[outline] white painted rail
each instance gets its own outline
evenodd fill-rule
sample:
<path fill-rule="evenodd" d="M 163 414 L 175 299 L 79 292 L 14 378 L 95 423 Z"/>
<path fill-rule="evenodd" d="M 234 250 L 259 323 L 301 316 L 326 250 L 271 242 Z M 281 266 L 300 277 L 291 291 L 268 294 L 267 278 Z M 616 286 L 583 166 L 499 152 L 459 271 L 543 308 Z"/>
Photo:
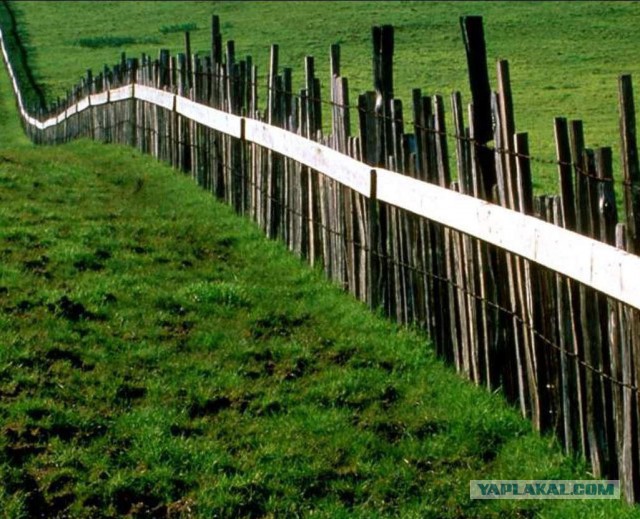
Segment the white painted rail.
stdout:
<path fill-rule="evenodd" d="M 218 110 L 208 106 L 197 103 L 181 96 L 175 96 L 175 108 L 177 113 L 198 123 L 213 129 L 227 134 L 237 138 L 241 138 L 242 117 Z"/>
<path fill-rule="evenodd" d="M 92 106 L 123 101 L 133 98 L 171 110 L 202 125 L 275 151 L 326 175 L 366 196 L 370 196 L 372 173 L 377 177 L 376 196 L 379 200 L 414 213 L 535 262 L 558 273 L 576 280 L 640 310 L 640 258 L 619 249 L 529 216 L 385 169 L 376 169 L 374 174 L 370 166 L 321 144 L 288 131 L 253 119 L 240 117 L 196 103 L 184 97 L 148 86 L 135 84 L 88 96 L 59 114 L 41 122 L 26 112 L 22 96 L 6 51 L 3 36 L 0 30 L 0 43 L 5 64 L 9 73 L 20 113 L 26 123 L 43 131 Z"/>
<path fill-rule="evenodd" d="M 135 95 L 136 99 L 154 104 L 168 110 L 173 110 L 175 103 L 175 95 L 169 92 L 142 85 L 136 85 L 135 90 Z"/>
<path fill-rule="evenodd" d="M 371 188 L 371 167 L 333 149 L 283 129 L 245 117 L 245 138 L 248 142 L 252 142 L 272 150 L 297 161 L 336 180 L 366 196 L 370 196 Z"/>
<path fill-rule="evenodd" d="M 576 233 L 527 215 L 394 172 L 382 169 L 377 169 L 377 199 L 402 208 L 509 251 L 581 282 L 636 308 L 640 308 L 640 257 Z"/>

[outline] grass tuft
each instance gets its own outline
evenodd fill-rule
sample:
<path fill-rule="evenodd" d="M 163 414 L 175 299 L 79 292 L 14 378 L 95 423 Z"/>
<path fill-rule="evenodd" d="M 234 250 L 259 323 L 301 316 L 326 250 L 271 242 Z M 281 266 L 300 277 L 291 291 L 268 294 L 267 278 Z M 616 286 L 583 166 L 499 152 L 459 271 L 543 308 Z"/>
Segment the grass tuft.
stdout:
<path fill-rule="evenodd" d="M 189 31 L 194 31 L 198 29 L 197 23 L 188 22 L 190 23 L 175 24 L 167 25 L 162 25 L 159 29 L 160 33 L 165 34 L 177 33 L 181 33 Z"/>
<path fill-rule="evenodd" d="M 250 303 L 247 297 L 245 288 L 235 283 L 222 281 L 216 282 L 196 282 L 186 287 L 183 291 L 184 295 L 192 302 L 198 305 L 203 305 L 207 306 L 214 305 L 220 305 L 234 308 L 247 307 Z"/>
<path fill-rule="evenodd" d="M 141 38 L 129 36 L 97 36 L 95 37 L 87 37 L 78 39 L 74 41 L 74 44 L 81 47 L 93 49 L 110 48 L 120 48 L 136 44 L 155 44 L 159 41 L 152 38 Z"/>

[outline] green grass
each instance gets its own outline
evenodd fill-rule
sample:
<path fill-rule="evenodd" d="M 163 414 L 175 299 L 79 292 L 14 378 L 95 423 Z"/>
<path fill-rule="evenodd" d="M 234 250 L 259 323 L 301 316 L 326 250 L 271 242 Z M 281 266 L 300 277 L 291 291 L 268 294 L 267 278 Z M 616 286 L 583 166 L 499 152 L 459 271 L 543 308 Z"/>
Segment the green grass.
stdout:
<path fill-rule="evenodd" d="M 0 73 L 0 116 L 3 122 L 0 146 L 0 401 L 0 507 L 5 517 L 120 517 L 124 516 L 273 517 L 315 514 L 321 517 L 633 517 L 639 514 L 618 502 L 472 502 L 467 498 L 470 478 L 582 478 L 588 475 L 581 463 L 563 456 L 555 440 L 539 436 L 502 398 L 466 383 L 438 360 L 422 334 L 394 326 L 323 280 L 321 272 L 309 269 L 277 243 L 265 240 L 257 228 L 165 166 L 128 148 L 81 141 L 58 147 L 33 147 L 20 132 L 4 72 Z"/>
<path fill-rule="evenodd" d="M 75 41 L 75 44 L 81 47 L 96 49 L 101 48 L 123 48 L 125 49 L 134 44 L 147 43 L 159 43 L 152 38 L 142 39 L 131 36 L 100 36 L 98 37 L 81 38 Z"/>
<path fill-rule="evenodd" d="M 197 23 L 189 23 L 175 24 L 169 25 L 165 25 L 161 26 L 159 30 L 162 34 L 179 33 L 183 33 L 189 31 L 194 31 L 198 29 Z"/>
<path fill-rule="evenodd" d="M 158 46 L 135 42 L 126 49 L 131 56 L 145 52 L 155 56 L 160 45 L 175 52 L 183 51 L 183 34 L 162 31 L 168 27 L 190 26 L 193 49 L 208 53 L 210 16 L 220 14 L 224 39 L 235 39 L 237 58 L 252 55 L 265 85 L 270 43 L 280 44 L 282 66 L 293 67 L 295 89 L 302 87 L 304 55 L 314 55 L 325 98 L 328 94 L 328 46 L 337 42 L 342 44 L 343 73 L 351 80 L 351 101 L 355 104 L 356 94 L 371 89 L 371 26 L 388 23 L 396 27 L 395 75 L 397 95 L 409 103 L 412 88 L 419 87 L 426 94 L 440 93 L 448 97 L 452 90 L 462 90 L 465 101 L 469 100 L 465 56 L 458 21 L 460 15 L 478 14 L 484 16 L 491 79 L 495 88 L 495 61 L 502 57 L 510 60 L 517 128 L 530 133 L 532 154 L 549 160 L 555 158 L 552 121 L 555 116 L 584 119 L 587 146 L 614 146 L 615 174 L 620 179 L 618 153 L 617 76 L 624 72 L 639 77 L 638 44 L 640 40 L 639 4 L 635 2 L 225 2 L 34 2 L 14 3 L 28 36 L 32 62 L 40 80 L 51 98 L 64 93 L 88 68 L 99 69 L 120 59 L 112 48 L 79 48 L 73 43 L 79 38 L 130 36 L 134 33 L 137 38 L 158 38 Z M 536 192 L 557 193 L 556 168 L 552 165 L 537 163 L 533 164 Z"/>
<path fill-rule="evenodd" d="M 637 517 L 640 513 L 617 502 L 469 502 L 469 479 L 589 477 L 582 462 L 564 457 L 555 439 L 539 436 L 502 398 L 465 383 L 438 360 L 422 334 L 392 325 L 323 280 L 321 272 L 308 269 L 279 244 L 266 241 L 255 227 L 165 166 L 131 149 L 82 141 L 59 147 L 33 147 L 21 132 L 5 72 L 0 73 L 0 304 L 2 310 L 0 332 L 0 508 L 6 517 L 62 516 L 81 517 L 161 516 L 232 517 L 291 516 L 315 513 L 322 517 Z M 19 4 L 40 79 L 56 77 L 43 63 L 50 58 L 66 69 L 57 78 L 64 86 L 88 64 L 114 60 L 114 48 L 81 48 L 65 38 L 83 11 L 102 18 L 105 35 L 80 27 L 73 38 L 157 37 L 168 20 L 176 26 L 197 19 L 193 12 L 214 9 L 223 15 L 223 28 L 240 31 L 246 21 L 231 4 L 190 4 L 169 18 L 149 1 L 132 17 L 126 3 L 92 4 L 91 9 L 59 3 L 59 13 L 46 4 Z M 277 12 L 278 4 L 241 4 L 249 20 Z M 389 6 L 361 3 L 363 13 L 382 12 Z M 54 16 L 47 29 L 35 30 L 48 11 Z M 293 15 L 319 8 L 298 4 Z M 206 30 L 194 30 L 201 44 L 205 47 Z M 121 35 L 107 32 L 114 19 Z M 403 9 L 425 9 L 421 4 L 404 4 Z M 353 36 L 344 28 L 345 44 Z M 313 41 L 315 28 L 304 35 Z M 321 38 L 308 44 L 325 46 Z M 258 46 L 257 34 L 247 40 Z M 74 46 L 66 55 L 59 48 Z M 364 31 L 362 49 L 369 44 Z"/>

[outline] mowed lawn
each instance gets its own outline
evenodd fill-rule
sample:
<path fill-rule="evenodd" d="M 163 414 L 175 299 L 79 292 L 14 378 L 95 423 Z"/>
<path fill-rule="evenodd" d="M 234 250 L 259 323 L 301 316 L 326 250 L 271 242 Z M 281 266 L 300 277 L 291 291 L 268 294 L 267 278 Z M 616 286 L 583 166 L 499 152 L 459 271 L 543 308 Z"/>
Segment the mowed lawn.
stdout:
<path fill-rule="evenodd" d="M 259 67 L 261 81 L 265 87 L 270 44 L 280 44 L 281 66 L 293 67 L 296 90 L 303 85 L 303 56 L 314 55 L 325 98 L 329 91 L 328 48 L 333 43 L 342 43 L 343 74 L 351 80 L 351 103 L 356 104 L 356 94 L 372 89 L 371 70 L 371 26 L 391 23 L 396 29 L 395 71 L 396 95 L 405 101 L 406 117 L 410 119 L 411 88 L 421 88 L 425 94 L 444 94 L 448 106 L 451 91 L 460 90 L 466 103 L 469 99 L 465 55 L 459 25 L 459 16 L 476 14 L 484 16 L 490 74 L 495 89 L 495 61 L 506 58 L 510 61 L 517 129 L 530 133 L 532 156 L 554 160 L 553 121 L 554 116 L 584 119 L 587 146 L 613 146 L 616 175 L 619 179 L 617 91 L 617 76 L 627 72 L 640 79 L 640 5 L 636 2 L 216 2 L 89 2 L 13 2 L 28 41 L 31 64 L 50 99 L 62 94 L 90 68 L 98 70 L 117 61 L 122 50 L 134 57 L 145 51 L 155 57 L 160 47 L 183 52 L 183 29 L 191 30 L 194 51 L 209 53 L 210 15 L 219 14 L 224 39 L 234 39 L 238 60 L 250 54 Z M 557 193 L 556 167 L 542 162 L 533 162 L 534 178 L 537 193 Z"/>

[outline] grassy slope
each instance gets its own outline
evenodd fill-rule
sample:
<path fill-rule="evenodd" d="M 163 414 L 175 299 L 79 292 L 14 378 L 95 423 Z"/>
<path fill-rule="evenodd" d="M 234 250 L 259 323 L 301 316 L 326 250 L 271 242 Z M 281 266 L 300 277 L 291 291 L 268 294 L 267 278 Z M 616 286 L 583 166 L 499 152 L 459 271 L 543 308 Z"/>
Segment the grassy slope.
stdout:
<path fill-rule="evenodd" d="M 592 517 L 633 516 L 619 503 L 557 502 L 468 502 L 468 480 L 474 478 L 581 478 L 585 472 L 561 455 L 553 440 L 541 438 L 499 398 L 467 384 L 436 360 L 421 335 L 393 326 L 321 279 L 275 243 L 266 241 L 254 227 L 163 165 L 130 149 L 80 141 L 67 146 L 34 148 L 20 134 L 4 74 L 0 73 L 0 119 L 4 121 L 0 146 L 0 385 L 0 507 L 5 517 L 53 516 L 64 511 L 73 517 L 134 516 L 144 513 L 227 517 L 296 514 L 313 510 L 328 517 L 400 514 L 404 517 L 528 517 L 536 511 L 543 517 Z"/>
<path fill-rule="evenodd" d="M 209 20 L 212 13 L 220 14 L 224 37 L 236 40 L 237 56 L 252 55 L 263 76 L 266 71 L 270 43 L 281 44 L 281 65 L 294 67 L 294 80 L 301 86 L 304 54 L 315 55 L 326 96 L 328 81 L 328 50 L 330 43 L 343 43 L 343 72 L 351 81 L 352 95 L 371 88 L 370 29 L 373 24 L 392 23 L 396 28 L 396 93 L 409 102 L 412 88 L 419 87 L 429 94 L 438 92 L 446 95 L 459 88 L 469 100 L 465 58 L 458 23 L 459 15 L 480 14 L 484 16 L 491 75 L 497 58 L 510 59 L 516 115 L 519 131 L 530 131 L 532 154 L 548 159 L 554 158 L 552 118 L 559 115 L 584 119 L 588 146 L 612 145 L 618 150 L 617 115 L 617 75 L 625 71 L 639 77 L 638 47 L 640 24 L 636 23 L 640 9 L 638 2 L 221 2 L 88 2 L 90 8 L 81 2 L 25 2 L 18 5 L 29 39 L 29 47 L 38 76 L 51 96 L 61 94 L 90 67 L 97 69 L 116 61 L 120 50 L 136 56 L 144 51 L 156 56 L 159 46 L 182 51 L 182 33 L 162 34 L 160 28 L 187 23 L 197 24 L 192 34 L 195 49 L 206 52 L 209 47 Z M 538 191 L 556 192 L 556 169 L 552 166 L 534 163 Z M 132 38 L 141 42 L 94 49 L 77 45 L 81 38 Z"/>

